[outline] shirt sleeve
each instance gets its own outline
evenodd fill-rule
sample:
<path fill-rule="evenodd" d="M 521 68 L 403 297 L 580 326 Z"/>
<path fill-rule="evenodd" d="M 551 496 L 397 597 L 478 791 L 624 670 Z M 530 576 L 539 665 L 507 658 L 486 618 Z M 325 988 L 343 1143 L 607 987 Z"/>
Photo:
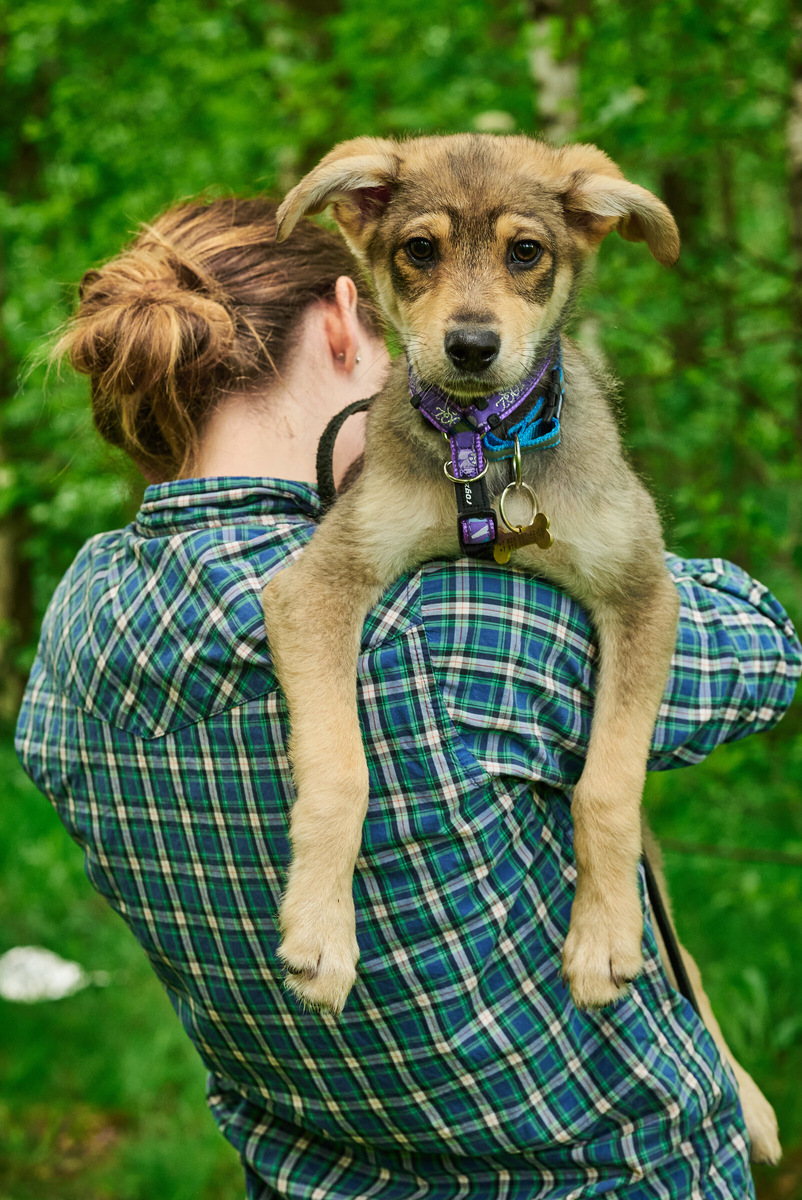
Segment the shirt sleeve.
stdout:
<path fill-rule="evenodd" d="M 588 616 L 575 601 L 548 583 L 503 568 L 462 562 L 424 567 L 421 592 L 422 616 L 434 673 L 449 714 L 471 754 L 489 773 L 517 775 L 561 789 L 574 786 L 584 764 L 592 718 L 597 649 Z M 768 590 L 737 567 L 722 560 L 683 560 L 668 554 L 666 563 L 675 581 L 681 601 L 676 653 L 653 737 L 650 770 L 663 770 L 698 762 L 719 745 L 774 726 L 790 705 L 802 668 L 802 648 L 787 614 Z"/>
<path fill-rule="evenodd" d="M 776 724 L 791 704 L 802 669 L 802 647 L 786 612 L 768 589 L 733 564 L 722 560 L 683 560 L 669 554 L 667 562 L 680 594 L 681 606 L 676 649 L 653 740 L 650 769 L 660 770 L 699 761 L 723 742 L 733 741 Z"/>

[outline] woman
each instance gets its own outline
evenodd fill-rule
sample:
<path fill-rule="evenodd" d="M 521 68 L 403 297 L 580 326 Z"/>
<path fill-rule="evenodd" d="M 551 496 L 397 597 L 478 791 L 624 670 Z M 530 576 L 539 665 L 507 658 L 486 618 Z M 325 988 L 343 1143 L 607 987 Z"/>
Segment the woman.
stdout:
<path fill-rule="evenodd" d="M 222 201 L 178 207 L 144 229 L 126 253 L 84 278 L 81 304 L 59 347 L 91 380 L 96 425 L 154 481 L 132 526 L 90 540 L 63 581 L 50 606 L 19 722 L 17 744 L 22 762 L 85 850 L 89 877 L 138 937 L 210 1073 L 209 1102 L 220 1128 L 243 1157 L 249 1197 L 405 1198 L 732 1197 L 752 1196 L 747 1146 L 734 1083 L 707 1031 L 665 975 L 647 922 L 644 971 L 627 999 L 601 1013 L 577 1013 L 558 975 L 575 876 L 571 847 L 570 791 L 580 772 L 592 711 L 593 642 L 585 615 L 575 603 L 546 584 L 489 564 L 435 562 L 393 585 L 365 624 L 359 693 L 373 789 L 355 885 L 362 974 L 341 1018 L 303 1012 L 283 989 L 275 917 L 289 853 L 286 837 L 291 793 L 284 706 L 272 673 L 261 621 L 261 588 L 310 537 L 321 509 L 314 485 L 317 440 L 333 414 L 379 388 L 387 368 L 379 318 L 339 240 L 310 224 L 281 247 L 274 244 L 274 206 L 267 201 Z M 790 701 L 800 668 L 800 647 L 782 609 L 764 589 L 727 564 L 670 560 L 682 601 L 679 649 L 654 741 L 654 768 L 695 762 L 715 746 L 776 722 Z M 359 453 L 359 430 L 351 427 L 337 445 L 339 476 Z"/>

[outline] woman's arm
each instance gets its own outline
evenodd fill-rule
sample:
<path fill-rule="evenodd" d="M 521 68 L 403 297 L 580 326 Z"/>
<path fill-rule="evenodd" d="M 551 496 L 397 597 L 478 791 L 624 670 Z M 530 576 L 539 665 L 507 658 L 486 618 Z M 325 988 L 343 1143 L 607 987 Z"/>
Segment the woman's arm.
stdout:
<path fill-rule="evenodd" d="M 472 755 L 492 774 L 518 775 L 562 789 L 572 787 L 581 772 L 592 716 L 596 649 L 592 628 L 582 607 L 551 585 L 513 571 L 459 562 L 424 566 L 421 611 L 432 663 L 449 714 Z M 667 556 L 681 599 L 677 648 L 654 736 L 650 769 L 662 770 L 698 762 L 718 745 L 775 725 L 790 704 L 802 669 L 802 648 L 786 613 L 771 593 L 739 568 L 722 560 L 686 560 Z"/>

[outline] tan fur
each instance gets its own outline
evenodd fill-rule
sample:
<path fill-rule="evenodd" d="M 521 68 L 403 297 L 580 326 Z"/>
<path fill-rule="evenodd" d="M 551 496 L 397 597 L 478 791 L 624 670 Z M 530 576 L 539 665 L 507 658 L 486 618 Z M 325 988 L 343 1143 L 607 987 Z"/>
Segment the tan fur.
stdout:
<path fill-rule="evenodd" d="M 739 1063 L 728 1046 L 703 987 L 700 971 L 695 961 L 685 947 L 678 943 L 680 952 L 698 1004 L 701 1017 L 723 1057 L 732 1069 L 738 1088 L 753 1161 L 777 1164 L 782 1154 L 779 1138 L 778 1122 L 773 1108 L 753 1079 Z M 662 899 L 676 938 L 669 898 L 659 847 L 645 820 L 642 826 L 644 853 L 648 858 L 655 876 Z M 670 981 L 676 989 L 677 983 L 660 931 L 655 923 L 654 932 L 663 964 Z"/>
<path fill-rule="evenodd" d="M 400 143 L 365 138 L 337 147 L 291 192 L 279 210 L 280 236 L 286 237 L 302 214 L 333 204 L 334 217 L 375 280 L 377 294 L 418 375 L 462 402 L 517 383 L 552 344 L 566 319 L 587 258 L 612 228 L 646 243 L 661 263 L 675 260 L 680 245 L 673 219 L 658 198 L 624 179 L 616 166 L 595 146 L 553 148 L 530 139 L 463 135 Z M 405 364 L 400 360 L 369 416 L 364 474 L 329 514 L 301 558 L 272 581 L 263 598 L 268 634 L 292 720 L 292 756 L 297 793 L 290 829 L 294 855 L 280 917 L 290 987 L 309 1004 L 339 1011 L 354 980 L 357 955 L 350 883 L 367 802 L 367 777 L 356 705 L 355 664 L 364 616 L 395 577 L 430 557 L 458 554 L 453 490 L 443 474 L 444 442 L 409 406 Z M 652 501 L 625 461 L 605 388 L 575 347 L 563 337 L 566 396 L 561 444 L 548 452 L 524 454 L 524 474 L 550 518 L 555 544 L 547 553 L 531 546 L 514 554 L 514 565 L 549 577 L 587 606 L 599 637 L 600 665 L 588 756 L 572 802 L 578 879 L 562 967 L 578 1007 L 602 1006 L 620 997 L 641 967 L 642 917 L 636 881 L 640 847 L 639 809 L 649 744 L 675 641 L 678 598 L 663 561 L 661 531 Z M 464 325 L 499 333 L 498 358 L 479 377 L 456 367 L 444 350 L 445 334 Z M 511 257 L 511 245 L 527 238 L 543 245 L 541 259 L 526 269 Z M 437 259 L 425 268 L 410 257 L 409 238 L 426 238 L 437 245 Z M 489 491 L 496 499 L 509 477 L 498 463 L 487 474 Z"/>

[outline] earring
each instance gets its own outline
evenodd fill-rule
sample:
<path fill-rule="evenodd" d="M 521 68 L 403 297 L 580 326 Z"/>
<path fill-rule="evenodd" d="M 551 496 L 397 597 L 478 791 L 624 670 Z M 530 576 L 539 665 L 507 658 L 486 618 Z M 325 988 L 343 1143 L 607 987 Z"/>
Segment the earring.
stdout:
<path fill-rule="evenodd" d="M 361 362 L 361 355 L 357 354 L 355 358 L 355 361 L 357 364 Z"/>
<path fill-rule="evenodd" d="M 336 356 L 337 360 L 342 361 L 346 360 L 345 359 L 345 352 L 340 352 L 336 354 Z"/>

